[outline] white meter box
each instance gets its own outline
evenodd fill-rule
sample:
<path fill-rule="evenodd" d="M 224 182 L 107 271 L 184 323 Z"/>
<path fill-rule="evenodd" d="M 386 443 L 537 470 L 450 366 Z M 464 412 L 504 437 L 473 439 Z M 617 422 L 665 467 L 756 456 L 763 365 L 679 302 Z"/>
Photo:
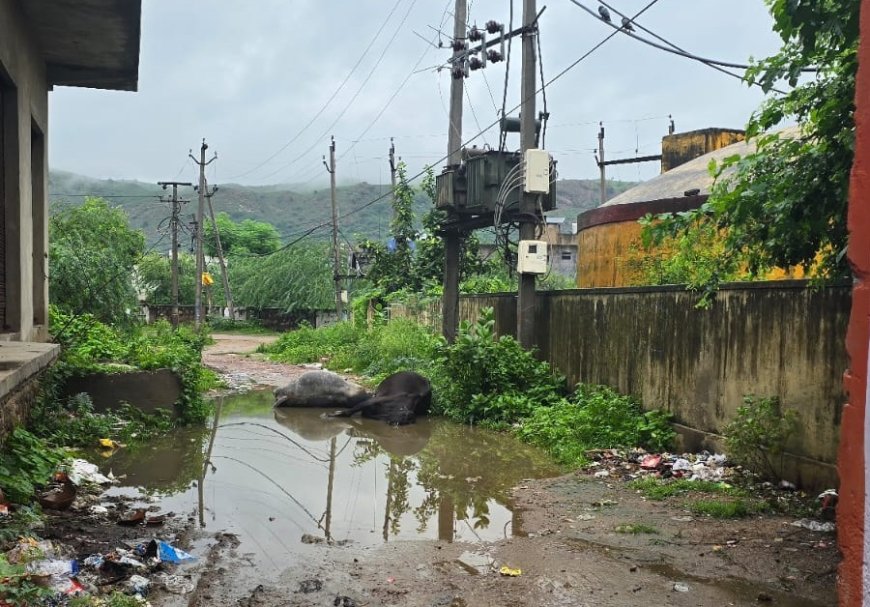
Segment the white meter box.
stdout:
<path fill-rule="evenodd" d="M 539 149 L 528 149 L 525 153 L 525 162 L 524 189 L 526 193 L 535 193 L 546 194 L 550 192 L 550 165 L 551 161 L 549 153 L 545 150 Z"/>
<path fill-rule="evenodd" d="M 543 241 L 521 240 L 519 243 L 518 253 L 517 272 L 521 274 L 546 274 L 548 263 L 547 242 Z"/>

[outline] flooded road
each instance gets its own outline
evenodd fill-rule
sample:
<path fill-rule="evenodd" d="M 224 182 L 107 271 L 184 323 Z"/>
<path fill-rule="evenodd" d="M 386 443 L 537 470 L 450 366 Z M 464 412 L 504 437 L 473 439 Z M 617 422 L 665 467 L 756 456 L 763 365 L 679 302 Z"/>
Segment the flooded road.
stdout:
<path fill-rule="evenodd" d="M 494 433 L 438 419 L 423 419 L 412 425 L 395 428 L 374 420 L 324 418 L 322 409 L 272 409 L 272 391 L 256 391 L 223 398 L 213 444 L 210 431 L 179 431 L 136 450 L 121 449 L 102 463 L 102 468 L 124 478 L 113 493 L 145 492 L 161 499 L 162 509 L 183 513 L 194 511 L 205 529 L 235 532 L 241 541 L 240 551 L 249 553 L 264 567 L 279 570 L 318 543 L 372 547 L 395 540 L 424 539 L 477 543 L 495 541 L 522 534 L 522 515 L 511 502 L 510 490 L 524 479 L 551 477 L 560 472 L 544 454 L 504 433 Z M 210 465 L 205 464 L 207 449 L 211 448 Z"/>

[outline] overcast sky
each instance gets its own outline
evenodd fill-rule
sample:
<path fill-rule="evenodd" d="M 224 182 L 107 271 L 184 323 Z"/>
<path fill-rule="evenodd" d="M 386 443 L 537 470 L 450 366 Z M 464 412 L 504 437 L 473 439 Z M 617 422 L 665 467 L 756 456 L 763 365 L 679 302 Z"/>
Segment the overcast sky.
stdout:
<path fill-rule="evenodd" d="M 186 155 L 205 138 L 220 158 L 209 168 L 211 183 L 303 183 L 319 187 L 329 180 L 320 160 L 328 148 L 330 133 L 336 136 L 340 181 L 388 182 L 389 175 L 386 157 L 391 135 L 411 174 L 440 161 L 445 152 L 450 72 L 433 69 L 450 55 L 448 50 L 431 47 L 420 36 L 437 42 L 436 28 L 451 33 L 454 0 L 149 0 L 143 2 L 139 90 L 137 94 L 58 87 L 51 95 L 51 167 L 91 176 L 145 180 L 195 178 L 195 168 Z M 589 178 L 598 176 L 593 156 L 599 120 L 605 122 L 607 154 L 610 158 L 658 153 L 672 113 L 678 131 L 717 126 L 741 128 L 763 98 L 762 92 L 701 64 L 659 51 L 619 34 L 546 89 L 551 116 L 546 145 L 559 162 L 560 177 Z M 660 0 L 637 21 L 680 46 L 702 56 L 738 62 L 771 54 L 778 46 L 763 0 Z M 538 1 L 547 8 L 540 21 L 544 77 L 549 80 L 613 31 L 566 0 Z M 463 132 L 466 140 L 494 121 L 502 104 L 505 70 L 503 62 L 471 74 L 467 86 Z M 508 21 L 510 0 L 470 0 L 469 22 Z M 647 179 L 658 172 L 656 163 L 613 167 L 608 176 L 626 180 Z M 519 103 L 520 39 L 513 47 L 507 109 Z M 648 0 L 611 0 L 620 11 L 635 14 Z M 489 130 L 475 143 L 497 145 L 498 130 Z M 326 103 L 362 56 L 362 60 L 331 103 Z M 520 22 L 522 1 L 516 0 L 515 26 Z M 509 148 L 519 147 L 518 135 L 510 135 Z M 320 111 L 320 116 L 297 138 L 298 133 Z M 595 10 L 597 3 L 579 0 Z"/>

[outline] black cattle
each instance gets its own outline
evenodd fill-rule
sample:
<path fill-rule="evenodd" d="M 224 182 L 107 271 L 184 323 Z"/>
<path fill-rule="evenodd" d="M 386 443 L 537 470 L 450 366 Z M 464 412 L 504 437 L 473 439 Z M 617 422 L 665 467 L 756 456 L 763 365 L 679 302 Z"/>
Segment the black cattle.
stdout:
<path fill-rule="evenodd" d="M 430 382 L 424 377 L 414 372 L 408 371 L 402 371 L 389 376 L 380 383 L 373 396 L 347 410 L 334 413 L 334 417 L 349 417 L 359 412 L 363 417 L 385 421 L 393 425 L 403 425 L 413 423 L 417 415 L 425 415 L 430 409 L 432 397 Z"/>

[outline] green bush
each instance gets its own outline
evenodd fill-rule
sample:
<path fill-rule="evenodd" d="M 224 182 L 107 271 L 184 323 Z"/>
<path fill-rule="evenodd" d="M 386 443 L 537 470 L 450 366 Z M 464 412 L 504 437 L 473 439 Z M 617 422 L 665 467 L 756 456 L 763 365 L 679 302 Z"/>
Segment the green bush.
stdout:
<path fill-rule="evenodd" d="M 752 396 L 744 396 L 744 405 L 738 408 L 736 418 L 725 429 L 726 448 L 731 459 L 746 466 L 751 470 L 767 478 L 777 480 L 782 477 L 784 455 L 787 442 L 797 428 L 798 414 L 795 410 L 783 410 L 778 398 L 759 398 Z"/>
<path fill-rule="evenodd" d="M 564 392 L 564 378 L 553 373 L 548 364 L 537 360 L 532 352 L 527 351 L 512 337 L 495 335 L 493 309 L 481 310 L 480 319 L 475 323 L 462 322 L 454 344 L 441 343 L 435 350 L 435 365 L 436 411 L 456 421 L 477 423 L 489 421 L 492 425 L 512 424 L 523 418 L 536 406 L 551 404 Z"/>
<path fill-rule="evenodd" d="M 580 384 L 571 399 L 563 399 L 550 407 L 539 407 L 516 431 L 523 440 L 545 448 L 560 462 L 568 464 L 582 464 L 586 461 L 585 452 L 592 449 L 642 446 L 656 451 L 667 449 L 675 435 L 668 423 L 668 415 L 656 411 L 644 413 L 638 403 L 630 397 L 618 394 L 609 387 Z"/>
<path fill-rule="evenodd" d="M 65 458 L 65 452 L 51 447 L 44 441 L 21 427 L 17 427 L 7 439 L 0 454 L 0 487 L 5 495 L 12 503 L 23 504 L 28 503 L 32 500 L 36 487 L 47 484 Z"/>

